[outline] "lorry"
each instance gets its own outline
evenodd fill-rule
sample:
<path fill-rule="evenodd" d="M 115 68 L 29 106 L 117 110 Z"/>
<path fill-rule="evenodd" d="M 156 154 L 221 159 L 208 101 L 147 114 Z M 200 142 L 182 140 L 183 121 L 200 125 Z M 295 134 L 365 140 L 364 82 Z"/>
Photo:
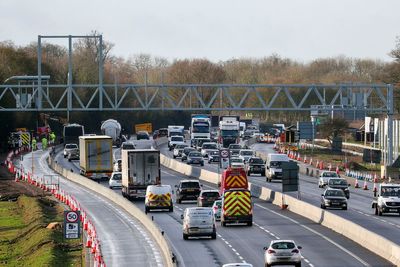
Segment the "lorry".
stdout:
<path fill-rule="evenodd" d="M 225 227 L 227 223 L 245 223 L 249 226 L 252 226 L 252 216 L 253 210 L 250 190 L 241 188 L 234 189 L 225 190 L 222 196 L 221 213 L 221 225 Z"/>
<path fill-rule="evenodd" d="M 192 114 L 191 119 L 190 131 L 190 135 L 191 145 L 193 145 L 194 139 L 204 138 L 205 139 L 211 139 L 211 119 L 210 115 L 204 114 Z"/>
<path fill-rule="evenodd" d="M 79 151 L 80 155 L 79 158 L 80 170 L 80 174 L 92 179 L 99 180 L 104 178 L 108 179 L 113 171 L 113 162 L 112 143 L 113 141 L 111 137 L 103 135 L 96 136 L 79 136 Z"/>
<path fill-rule="evenodd" d="M 78 145 L 79 143 L 79 137 L 84 135 L 84 126 L 80 125 L 76 123 L 74 123 L 70 124 L 64 125 L 63 132 L 63 140 L 64 144 L 69 144 L 73 143 Z"/>
<path fill-rule="evenodd" d="M 149 149 L 137 149 L 133 150 L 122 150 L 122 195 L 128 199 L 135 198 L 145 198 L 147 187 L 150 185 L 157 185 L 161 184 L 160 152 L 159 150 Z"/>
<path fill-rule="evenodd" d="M 115 145 L 118 147 L 120 147 L 122 142 L 121 141 L 121 126 L 119 122 L 113 119 L 109 119 L 107 120 L 102 122 L 101 127 L 101 131 L 103 135 L 106 135 L 111 137 L 113 141 L 113 145 Z"/>
<path fill-rule="evenodd" d="M 381 183 L 379 186 L 378 192 L 375 192 L 374 199 L 372 203 L 372 207 L 375 211 L 375 215 L 381 216 L 385 213 L 398 213 L 400 216 L 400 184 L 387 183 Z"/>
<path fill-rule="evenodd" d="M 141 131 L 145 131 L 150 134 L 151 133 L 153 132 L 152 127 L 152 123 L 143 123 L 139 124 L 135 124 L 134 129 L 136 134 L 137 133 Z"/>
<path fill-rule="evenodd" d="M 239 143 L 240 139 L 239 138 L 239 121 L 231 118 L 230 120 L 221 120 L 219 124 L 218 143 L 222 145 L 222 147 L 227 148 L 231 144 L 235 144 Z"/>
<path fill-rule="evenodd" d="M 169 125 L 168 128 L 168 145 L 170 148 L 171 137 L 174 136 L 182 136 L 184 140 L 185 139 L 184 132 L 184 126 Z"/>

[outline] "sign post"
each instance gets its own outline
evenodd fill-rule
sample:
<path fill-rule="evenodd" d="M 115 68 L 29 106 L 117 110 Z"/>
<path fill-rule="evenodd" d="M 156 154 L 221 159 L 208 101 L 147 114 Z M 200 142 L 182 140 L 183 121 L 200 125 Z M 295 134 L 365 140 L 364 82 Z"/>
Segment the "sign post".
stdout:
<path fill-rule="evenodd" d="M 67 239 L 79 239 L 80 237 L 80 212 L 78 211 L 64 211 L 64 238 Z"/>
<path fill-rule="evenodd" d="M 223 169 L 227 169 L 225 168 L 229 167 L 230 163 L 229 156 L 230 158 L 230 153 L 229 149 L 224 148 L 219 150 L 220 152 L 220 167 Z"/>

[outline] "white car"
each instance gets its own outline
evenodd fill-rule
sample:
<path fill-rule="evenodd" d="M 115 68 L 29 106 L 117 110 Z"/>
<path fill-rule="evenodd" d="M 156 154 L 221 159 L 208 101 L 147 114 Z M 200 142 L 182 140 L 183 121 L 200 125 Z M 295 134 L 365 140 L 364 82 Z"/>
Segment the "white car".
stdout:
<path fill-rule="evenodd" d="M 301 253 L 300 251 L 301 247 L 296 245 L 293 240 L 272 240 L 269 247 L 264 247 L 265 252 L 264 256 L 265 266 L 269 267 L 273 265 L 294 265 L 297 267 L 301 267 Z"/>
<path fill-rule="evenodd" d="M 254 151 L 249 149 L 243 149 L 241 150 L 240 150 L 239 154 L 239 158 L 242 158 L 246 164 L 250 158 L 254 156 Z"/>
<path fill-rule="evenodd" d="M 121 188 L 122 186 L 122 173 L 120 172 L 113 172 L 111 175 L 109 182 L 109 187 L 110 189 L 117 188 Z"/>
<path fill-rule="evenodd" d="M 234 158 L 230 158 L 230 163 L 231 167 L 238 168 L 243 168 L 243 169 L 245 168 L 245 164 L 243 159 L 238 157 L 232 157 Z"/>
<path fill-rule="evenodd" d="M 211 142 L 205 142 L 204 144 L 203 142 L 201 149 L 201 153 L 203 157 L 208 157 L 208 155 L 211 150 L 215 150 L 218 149 L 217 143 Z"/>
<path fill-rule="evenodd" d="M 178 144 L 176 145 L 175 146 L 175 147 L 173 151 L 173 157 L 174 159 L 178 157 L 182 157 L 182 154 L 185 147 L 189 147 L 188 146 L 187 144 Z"/>
<path fill-rule="evenodd" d="M 171 140 L 168 144 L 169 148 L 170 151 L 174 149 L 174 147 L 178 144 L 185 144 L 184 137 L 182 136 L 171 136 Z"/>
<path fill-rule="evenodd" d="M 71 143 L 70 144 L 66 144 L 64 148 L 63 153 L 64 158 L 66 158 L 70 152 L 70 151 L 74 150 L 78 150 L 79 149 L 77 144 Z"/>
<path fill-rule="evenodd" d="M 321 188 L 325 187 L 327 185 L 330 178 L 340 178 L 340 175 L 333 171 L 322 171 L 320 175 L 318 181 L 318 187 Z"/>

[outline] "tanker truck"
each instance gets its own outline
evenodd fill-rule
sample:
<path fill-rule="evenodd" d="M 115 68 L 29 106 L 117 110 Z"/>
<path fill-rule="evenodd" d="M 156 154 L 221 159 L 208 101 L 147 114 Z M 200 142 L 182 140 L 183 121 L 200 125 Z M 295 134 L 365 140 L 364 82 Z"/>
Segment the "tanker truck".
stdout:
<path fill-rule="evenodd" d="M 113 141 L 113 145 L 120 147 L 122 142 L 121 141 L 121 126 L 119 122 L 113 119 L 109 119 L 103 122 L 102 121 L 101 130 L 103 135 L 106 135 L 111 137 Z"/>

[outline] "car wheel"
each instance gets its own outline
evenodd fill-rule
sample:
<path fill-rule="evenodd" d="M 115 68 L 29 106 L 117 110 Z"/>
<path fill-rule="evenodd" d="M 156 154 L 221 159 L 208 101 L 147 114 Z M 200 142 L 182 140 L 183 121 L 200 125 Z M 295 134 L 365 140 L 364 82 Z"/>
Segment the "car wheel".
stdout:
<path fill-rule="evenodd" d="M 173 156 L 174 160 L 176 157 L 174 154 Z"/>
<path fill-rule="evenodd" d="M 301 267 L 301 261 L 300 263 L 297 263 L 296 262 L 295 267 Z"/>
<path fill-rule="evenodd" d="M 204 166 L 204 163 L 202 163 L 201 166 Z"/>
<path fill-rule="evenodd" d="M 145 206 L 145 213 L 146 215 L 149 211 L 149 208 Z"/>
<path fill-rule="evenodd" d="M 211 235 L 211 239 L 216 239 L 216 233 L 214 233 Z"/>
<path fill-rule="evenodd" d="M 375 215 L 378 215 L 378 209 L 379 208 L 375 207 Z"/>
<path fill-rule="evenodd" d="M 188 235 L 184 233 L 183 234 L 183 238 L 184 240 L 188 240 Z"/>
<path fill-rule="evenodd" d="M 273 265 L 266 263 L 265 262 L 265 267 L 271 267 Z"/>
<path fill-rule="evenodd" d="M 326 206 L 323 204 L 321 204 L 321 208 L 324 209 L 326 209 Z"/>
<path fill-rule="evenodd" d="M 184 160 L 182 157 L 181 159 L 182 163 Z"/>
<path fill-rule="evenodd" d="M 173 212 L 173 207 L 172 205 L 169 209 L 169 212 Z"/>
<path fill-rule="evenodd" d="M 62 155 L 64 156 L 65 159 L 66 157 L 66 155 Z"/>
<path fill-rule="evenodd" d="M 263 173 L 262 171 L 261 176 L 265 176 L 266 175 L 264 171 Z"/>
<path fill-rule="evenodd" d="M 250 176 L 250 172 L 248 170 L 247 175 L 248 176 Z"/>
<path fill-rule="evenodd" d="M 342 210 L 347 210 L 347 206 L 345 207 L 343 207 Z"/>
<path fill-rule="evenodd" d="M 247 222 L 247 226 L 252 226 L 252 222 Z"/>
<path fill-rule="evenodd" d="M 108 187 L 111 189 L 113 189 L 113 187 L 111 186 Z"/>
<path fill-rule="evenodd" d="M 71 162 L 71 160 L 72 159 L 68 158 L 68 161 Z"/>
<path fill-rule="evenodd" d="M 226 226 L 226 222 L 222 221 L 221 222 L 221 226 L 225 227 Z"/>

